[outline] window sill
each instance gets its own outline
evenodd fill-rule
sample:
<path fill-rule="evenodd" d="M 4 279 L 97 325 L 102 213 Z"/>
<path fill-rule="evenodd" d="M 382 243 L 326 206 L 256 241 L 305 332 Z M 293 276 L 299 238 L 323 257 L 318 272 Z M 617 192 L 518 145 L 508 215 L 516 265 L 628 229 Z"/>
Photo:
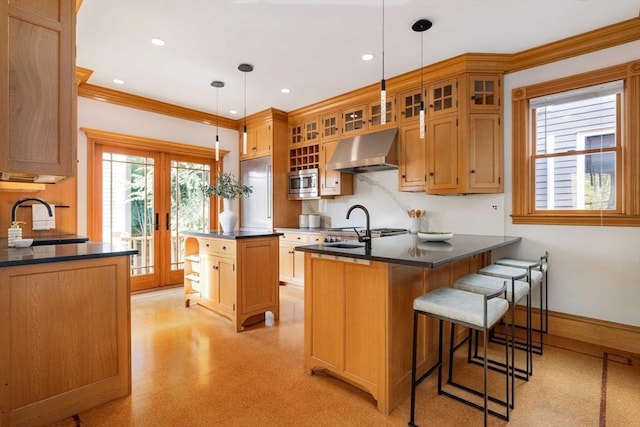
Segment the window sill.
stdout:
<path fill-rule="evenodd" d="M 550 225 L 606 226 L 625 226 L 636 227 L 640 226 L 640 216 L 623 215 L 617 214 L 600 215 L 556 214 L 529 214 L 527 215 L 511 215 L 513 224 Z"/>

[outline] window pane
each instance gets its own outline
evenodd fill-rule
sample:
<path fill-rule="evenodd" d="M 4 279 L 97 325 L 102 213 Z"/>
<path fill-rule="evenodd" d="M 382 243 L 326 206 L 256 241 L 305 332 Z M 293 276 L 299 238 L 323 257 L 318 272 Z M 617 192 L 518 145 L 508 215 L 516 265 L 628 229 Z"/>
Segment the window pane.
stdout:
<path fill-rule="evenodd" d="M 602 97 L 598 97 L 563 103 L 559 100 L 535 110 L 536 120 L 536 155 L 573 151 L 599 147 L 586 147 L 585 137 L 580 135 L 586 132 L 597 133 L 601 129 L 615 129 L 616 121 L 616 95 L 610 95 Z M 614 142 L 611 146 L 615 146 L 615 137 L 609 142 Z"/>
<path fill-rule="evenodd" d="M 616 209 L 616 173 L 615 166 L 616 162 L 615 151 L 589 154 L 570 155 L 559 157 L 536 159 L 536 210 L 550 209 L 611 210 Z"/>

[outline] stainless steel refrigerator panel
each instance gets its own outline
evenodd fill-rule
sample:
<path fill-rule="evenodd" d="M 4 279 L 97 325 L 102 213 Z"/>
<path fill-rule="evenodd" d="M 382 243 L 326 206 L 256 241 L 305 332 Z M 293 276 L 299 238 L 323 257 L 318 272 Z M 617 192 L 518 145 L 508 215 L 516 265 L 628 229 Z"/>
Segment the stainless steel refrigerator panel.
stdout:
<path fill-rule="evenodd" d="M 242 183 L 252 187 L 252 192 L 248 198 L 241 199 L 241 208 L 240 227 L 245 228 L 266 229 L 273 230 L 272 209 L 272 195 L 273 189 L 271 165 L 271 157 L 263 157 L 255 159 L 240 161 L 240 171 Z"/>

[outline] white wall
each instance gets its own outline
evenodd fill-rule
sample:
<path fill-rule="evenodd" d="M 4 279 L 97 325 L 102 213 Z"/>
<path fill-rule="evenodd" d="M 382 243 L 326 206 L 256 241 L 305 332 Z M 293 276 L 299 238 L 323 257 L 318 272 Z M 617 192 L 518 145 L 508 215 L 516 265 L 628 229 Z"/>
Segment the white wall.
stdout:
<path fill-rule="evenodd" d="M 78 128 L 87 128 L 180 143 L 213 148 L 215 139 L 215 126 L 207 125 L 144 111 L 79 97 L 78 102 Z M 78 234 L 87 235 L 87 190 L 86 186 L 87 166 L 87 141 L 86 134 L 79 129 L 78 134 Z M 238 176 L 239 171 L 238 142 L 238 131 L 219 128 L 220 149 L 230 151 L 223 159 L 223 170 Z M 238 212 L 238 205 L 233 208 Z"/>

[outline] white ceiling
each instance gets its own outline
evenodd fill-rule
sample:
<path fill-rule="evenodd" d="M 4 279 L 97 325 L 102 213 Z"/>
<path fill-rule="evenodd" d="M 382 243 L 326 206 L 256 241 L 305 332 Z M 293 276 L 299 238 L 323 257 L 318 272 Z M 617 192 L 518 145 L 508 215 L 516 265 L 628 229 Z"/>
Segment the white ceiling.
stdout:
<path fill-rule="evenodd" d="M 380 81 L 382 74 L 382 34 L 383 0 L 84 0 L 77 19 L 77 65 L 94 71 L 89 83 L 163 101 L 169 103 L 231 118 L 244 116 L 244 79 L 246 75 L 246 113 L 250 114 L 271 107 L 289 111 Z M 411 25 L 421 17 L 433 21 L 433 27 L 422 34 L 424 43 L 423 60 L 426 65 L 468 52 L 513 53 L 639 16 L 640 0 L 384 0 L 384 74 L 389 78 L 420 67 L 420 33 L 412 32 Z M 253 72 L 245 74 L 236 69 L 240 63 L 251 63 L 255 68 Z M 166 47 L 155 47 L 149 42 L 153 36 L 166 40 Z M 209 86 L 212 80 L 222 80 L 227 86 L 217 90 Z M 359 57 L 368 52 L 376 54 L 374 60 L 364 63 Z M 115 77 L 124 80 L 125 85 L 116 85 L 112 81 Z M 288 95 L 279 92 L 284 86 L 292 90 Z M 237 115 L 228 114 L 231 109 L 239 111 Z"/>

